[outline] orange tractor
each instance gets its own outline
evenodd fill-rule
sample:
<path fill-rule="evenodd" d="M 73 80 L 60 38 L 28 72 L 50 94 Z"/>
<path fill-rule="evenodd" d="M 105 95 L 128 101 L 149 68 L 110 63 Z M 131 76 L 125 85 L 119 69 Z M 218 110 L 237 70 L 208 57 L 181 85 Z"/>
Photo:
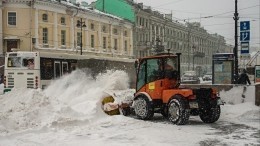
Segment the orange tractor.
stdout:
<path fill-rule="evenodd" d="M 174 54 L 167 53 L 138 59 L 135 63 L 136 71 L 137 75 L 136 80 L 136 92 L 134 98 L 133 104 L 132 106 L 136 115 L 140 119 L 147 120 L 152 118 L 155 113 L 161 113 L 165 117 L 166 117 L 173 123 L 178 125 L 182 125 L 186 124 L 189 119 L 190 115 L 199 116 L 202 121 L 206 123 L 212 123 L 218 120 L 220 116 L 220 107 L 223 103 L 217 93 L 217 91 L 211 88 L 198 88 L 200 89 L 181 88 L 179 87 L 180 83 L 180 53 Z"/>

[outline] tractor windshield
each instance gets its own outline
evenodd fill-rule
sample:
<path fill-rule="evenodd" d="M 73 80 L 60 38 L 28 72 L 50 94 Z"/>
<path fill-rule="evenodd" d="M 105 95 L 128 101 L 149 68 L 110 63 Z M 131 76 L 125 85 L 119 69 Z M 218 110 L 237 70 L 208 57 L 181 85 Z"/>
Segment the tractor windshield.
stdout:
<path fill-rule="evenodd" d="M 163 57 L 149 58 L 142 61 L 139 66 L 137 73 L 137 90 L 138 90 L 146 84 L 151 82 L 165 78 L 178 78 L 176 73 L 178 72 L 178 61 L 176 56 L 171 56 L 167 57 Z"/>
<path fill-rule="evenodd" d="M 164 63 L 164 69 L 167 70 L 177 70 L 175 71 L 179 70 L 177 68 L 177 57 L 173 57 L 169 58 L 165 58 Z"/>

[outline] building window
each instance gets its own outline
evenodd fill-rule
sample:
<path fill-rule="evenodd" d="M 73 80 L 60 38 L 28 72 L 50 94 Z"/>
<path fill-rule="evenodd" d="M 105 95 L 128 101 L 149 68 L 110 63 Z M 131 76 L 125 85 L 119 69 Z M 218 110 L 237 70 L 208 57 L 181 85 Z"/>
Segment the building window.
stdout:
<path fill-rule="evenodd" d="M 124 31 L 124 36 L 127 36 L 127 31 Z"/>
<path fill-rule="evenodd" d="M 48 44 L 48 28 L 43 28 L 43 44 Z"/>
<path fill-rule="evenodd" d="M 94 35 L 91 35 L 91 47 L 94 48 Z"/>
<path fill-rule="evenodd" d="M 65 25 L 66 21 L 65 23 L 65 17 L 61 17 L 61 24 Z"/>
<path fill-rule="evenodd" d="M 117 50 L 117 39 L 114 39 L 114 49 Z"/>
<path fill-rule="evenodd" d="M 11 25 L 16 26 L 16 12 L 8 12 L 8 25 Z"/>
<path fill-rule="evenodd" d="M 126 53 L 127 51 L 127 41 L 125 40 L 124 45 L 124 49 Z"/>
<path fill-rule="evenodd" d="M 42 20 L 46 22 L 48 21 L 48 15 L 46 14 L 42 14 Z"/>
<path fill-rule="evenodd" d="M 81 32 L 77 32 L 77 46 L 80 46 L 81 42 Z"/>
<path fill-rule="evenodd" d="M 102 32 L 106 32 L 106 26 L 103 26 L 102 28 Z"/>
<path fill-rule="evenodd" d="M 95 26 L 92 22 L 91 25 L 91 30 L 95 30 Z"/>
<path fill-rule="evenodd" d="M 116 28 L 113 29 L 113 34 L 118 34 L 118 32 Z"/>
<path fill-rule="evenodd" d="M 106 37 L 103 37 L 103 49 L 106 49 Z"/>
<path fill-rule="evenodd" d="M 65 30 L 61 30 L 61 45 L 66 45 L 66 31 Z"/>

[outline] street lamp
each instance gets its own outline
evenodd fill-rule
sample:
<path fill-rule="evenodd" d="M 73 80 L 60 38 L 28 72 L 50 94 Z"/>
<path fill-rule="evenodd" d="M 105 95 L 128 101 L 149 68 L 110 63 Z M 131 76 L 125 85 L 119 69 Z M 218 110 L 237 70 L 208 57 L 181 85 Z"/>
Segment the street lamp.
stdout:
<path fill-rule="evenodd" d="M 83 22 L 81 17 L 80 20 L 77 21 L 77 25 L 76 26 L 81 28 L 80 42 L 80 46 L 81 52 L 80 54 L 82 55 L 82 28 L 84 27 L 85 29 L 86 25 L 84 20 Z"/>
<path fill-rule="evenodd" d="M 194 70 L 194 59 L 196 54 L 195 51 L 196 47 L 194 45 L 192 46 L 193 52 L 193 63 L 192 61 L 193 67 L 193 72 Z"/>
<path fill-rule="evenodd" d="M 158 53 L 162 53 L 164 50 L 164 45 L 163 47 L 162 42 L 160 38 L 158 36 L 155 41 L 156 41 L 156 47 L 155 51 L 158 55 Z"/>

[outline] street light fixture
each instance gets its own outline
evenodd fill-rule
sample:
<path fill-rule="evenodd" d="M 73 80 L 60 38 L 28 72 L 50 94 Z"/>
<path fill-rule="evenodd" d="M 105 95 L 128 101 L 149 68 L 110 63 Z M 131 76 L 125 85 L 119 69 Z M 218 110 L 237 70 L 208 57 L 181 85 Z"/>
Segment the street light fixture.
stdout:
<path fill-rule="evenodd" d="M 80 47 L 81 51 L 80 53 L 82 56 L 82 28 L 84 27 L 85 29 L 86 25 L 84 20 L 83 22 L 81 17 L 80 20 L 77 21 L 77 25 L 76 26 L 81 28 L 80 42 Z"/>
<path fill-rule="evenodd" d="M 162 42 L 160 38 L 158 36 L 155 41 L 156 41 L 156 47 L 155 51 L 158 55 L 158 53 L 162 53 L 164 50 L 164 45 L 163 47 Z"/>
<path fill-rule="evenodd" d="M 195 52 L 196 47 L 194 45 L 192 46 L 193 52 L 193 63 L 192 61 L 193 68 L 193 72 L 194 70 L 194 64 Z"/>

